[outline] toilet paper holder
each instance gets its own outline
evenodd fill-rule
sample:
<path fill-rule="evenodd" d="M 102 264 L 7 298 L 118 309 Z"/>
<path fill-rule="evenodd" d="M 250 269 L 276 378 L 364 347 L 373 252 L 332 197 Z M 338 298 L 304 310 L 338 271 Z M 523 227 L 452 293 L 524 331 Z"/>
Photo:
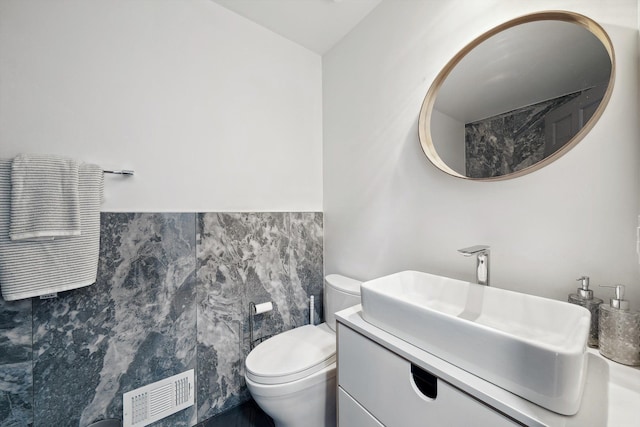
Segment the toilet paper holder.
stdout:
<path fill-rule="evenodd" d="M 254 335 L 255 321 L 254 317 L 271 311 L 273 309 L 273 305 L 271 301 L 259 304 L 255 304 L 254 302 L 249 302 L 249 313 L 250 335 L 250 350 L 252 350 L 256 345 L 274 335 L 266 335 L 254 339 Z"/>

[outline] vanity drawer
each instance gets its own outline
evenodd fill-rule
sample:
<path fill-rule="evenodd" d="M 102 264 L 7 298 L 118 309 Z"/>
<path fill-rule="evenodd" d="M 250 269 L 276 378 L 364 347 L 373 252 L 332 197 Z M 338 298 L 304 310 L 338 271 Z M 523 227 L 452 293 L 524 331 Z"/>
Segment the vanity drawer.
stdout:
<path fill-rule="evenodd" d="M 521 425 L 442 380 L 419 368 L 401 357 L 343 325 L 338 325 L 338 385 L 386 427 L 403 427 L 448 426 L 452 427 L 485 426 L 489 427 L 518 426 Z M 340 427 L 350 427 L 347 423 Z"/>
<path fill-rule="evenodd" d="M 338 426 L 377 427 L 384 427 L 365 409 L 359 404 L 340 387 L 338 387 Z"/>

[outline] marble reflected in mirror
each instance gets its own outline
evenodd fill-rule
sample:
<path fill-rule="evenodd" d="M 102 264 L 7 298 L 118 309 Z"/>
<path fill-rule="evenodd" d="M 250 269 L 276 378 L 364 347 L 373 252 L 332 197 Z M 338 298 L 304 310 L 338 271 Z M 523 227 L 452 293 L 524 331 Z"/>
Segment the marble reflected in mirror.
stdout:
<path fill-rule="evenodd" d="M 536 170 L 550 163 L 570 150 L 588 133 L 603 112 L 612 91 L 615 73 L 614 51 L 610 39 L 600 25 L 585 16 L 569 12 L 549 11 L 524 16 L 502 24 L 479 37 L 468 45 L 449 62 L 435 79 L 424 100 L 419 119 L 419 135 L 422 148 L 430 161 L 446 173 L 461 178 L 479 180 L 496 180 L 513 178 Z"/>

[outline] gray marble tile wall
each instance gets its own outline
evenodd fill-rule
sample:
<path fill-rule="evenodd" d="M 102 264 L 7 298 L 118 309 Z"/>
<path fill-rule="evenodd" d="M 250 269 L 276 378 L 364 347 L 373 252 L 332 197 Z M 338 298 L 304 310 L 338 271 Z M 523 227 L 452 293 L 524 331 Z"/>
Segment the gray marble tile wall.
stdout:
<path fill-rule="evenodd" d="M 322 301 L 322 215 L 318 213 L 269 213 L 233 214 L 207 213 L 198 215 L 197 235 L 198 327 L 198 414 L 200 421 L 247 400 L 249 396 L 244 383 L 244 359 L 249 351 L 249 303 L 273 302 L 273 311 L 256 317 L 255 337 L 266 336 L 309 323 L 309 296 L 314 295 L 316 301 Z M 316 319 L 322 314 L 321 304 L 316 309 Z"/>
<path fill-rule="evenodd" d="M 0 426 L 86 426 L 97 420 L 122 417 L 122 393 L 192 368 L 196 370 L 196 405 L 155 424 L 159 426 L 192 426 L 247 400 L 249 396 L 243 381 L 243 362 L 249 350 L 248 303 L 273 301 L 273 312 L 257 316 L 257 335 L 277 333 L 309 322 L 308 296 L 314 295 L 317 302 L 315 309 L 318 319 L 322 313 L 322 213 L 209 213 L 155 214 L 103 213 L 100 262 L 97 283 L 91 286 L 63 293 L 51 300 L 34 299 L 9 303 L 0 300 Z"/>
<path fill-rule="evenodd" d="M 31 300 L 26 300 L 10 302 L 6 302 L 0 298 L 0 427 L 21 427 L 31 425 L 33 421 L 32 400 L 33 387 L 32 374 L 32 323 Z"/>

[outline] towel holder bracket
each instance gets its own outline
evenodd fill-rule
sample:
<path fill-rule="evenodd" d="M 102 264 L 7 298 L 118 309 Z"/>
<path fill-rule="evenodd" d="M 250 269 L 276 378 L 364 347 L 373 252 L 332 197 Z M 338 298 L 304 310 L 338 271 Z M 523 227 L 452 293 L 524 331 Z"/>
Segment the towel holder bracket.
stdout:
<path fill-rule="evenodd" d="M 132 170 L 103 170 L 104 173 L 120 175 L 127 176 L 132 176 L 134 175 L 134 171 Z"/>

